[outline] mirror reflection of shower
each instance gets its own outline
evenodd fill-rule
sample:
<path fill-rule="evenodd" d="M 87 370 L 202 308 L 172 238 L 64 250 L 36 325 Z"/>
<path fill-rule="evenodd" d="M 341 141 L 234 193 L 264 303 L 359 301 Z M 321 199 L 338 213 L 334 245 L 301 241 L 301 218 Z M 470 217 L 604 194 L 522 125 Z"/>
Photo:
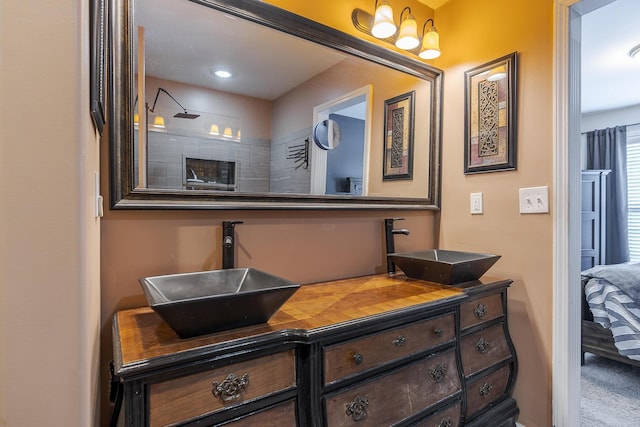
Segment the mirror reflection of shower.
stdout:
<path fill-rule="evenodd" d="M 172 95 L 162 87 L 158 87 L 152 106 L 146 106 L 149 126 L 146 131 L 161 131 L 181 135 L 203 136 L 210 138 L 218 138 L 224 140 L 232 140 L 239 141 L 241 137 L 240 118 L 192 110 L 188 110 Z M 173 102 L 179 106 L 182 111 L 173 114 L 172 105 L 167 106 L 166 103 L 161 106 L 157 105 L 160 94 L 166 94 Z M 179 119 L 188 119 L 186 122 Z M 195 120 L 200 118 L 201 116 L 203 120 Z"/>

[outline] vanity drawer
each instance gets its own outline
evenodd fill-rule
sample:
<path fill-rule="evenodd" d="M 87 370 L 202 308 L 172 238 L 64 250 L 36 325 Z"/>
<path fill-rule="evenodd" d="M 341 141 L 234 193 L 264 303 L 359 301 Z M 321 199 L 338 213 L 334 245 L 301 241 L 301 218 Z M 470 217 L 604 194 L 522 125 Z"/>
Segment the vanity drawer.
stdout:
<path fill-rule="evenodd" d="M 481 377 L 467 384 L 467 416 L 471 416 L 482 409 L 495 401 L 504 395 L 510 374 L 510 365 L 506 366 L 489 375 Z"/>
<path fill-rule="evenodd" d="M 356 421 L 358 426 L 372 426 L 376 427 L 393 425 L 453 395 L 461 389 L 455 356 L 455 350 L 451 349 L 402 367 L 380 377 L 344 391 L 325 397 L 325 414 L 328 427 L 352 426 Z"/>
<path fill-rule="evenodd" d="M 296 420 L 295 401 L 291 400 L 273 407 L 245 417 L 241 419 L 224 424 L 224 427 L 249 427 L 258 425 L 261 427 L 296 427 Z"/>
<path fill-rule="evenodd" d="M 497 294 L 481 298 L 460 305 L 461 329 L 463 330 L 469 327 L 501 317 L 504 314 L 501 294 Z"/>
<path fill-rule="evenodd" d="M 483 329 L 468 336 L 462 338 L 460 343 L 463 371 L 466 377 L 483 369 L 496 364 L 509 358 L 511 353 L 507 343 L 502 323 L 489 328 Z"/>
<path fill-rule="evenodd" d="M 460 426 L 461 416 L 461 403 L 459 402 L 434 414 L 425 419 L 421 420 L 412 426 L 416 427 L 456 427 Z"/>
<path fill-rule="evenodd" d="M 448 314 L 439 317 L 417 322 L 330 346 L 324 347 L 324 384 L 330 384 L 342 379 L 428 349 L 455 339 L 454 314 Z"/>
<path fill-rule="evenodd" d="M 245 361 L 150 385 L 149 398 L 150 426 L 159 426 L 187 420 L 260 398 L 296 386 L 295 351 L 291 350 Z"/>

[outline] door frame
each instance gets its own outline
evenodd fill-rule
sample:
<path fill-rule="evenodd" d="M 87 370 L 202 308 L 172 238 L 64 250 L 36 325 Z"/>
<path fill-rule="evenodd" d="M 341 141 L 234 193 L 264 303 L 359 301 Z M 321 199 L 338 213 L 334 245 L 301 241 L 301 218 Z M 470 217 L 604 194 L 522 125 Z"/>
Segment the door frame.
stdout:
<path fill-rule="evenodd" d="M 579 426 L 580 414 L 581 291 L 580 286 L 580 116 L 580 58 L 581 16 L 614 0 L 554 0 L 553 119 L 554 172 L 553 253 L 553 311 L 552 374 L 552 417 L 554 426 L 570 427 Z"/>

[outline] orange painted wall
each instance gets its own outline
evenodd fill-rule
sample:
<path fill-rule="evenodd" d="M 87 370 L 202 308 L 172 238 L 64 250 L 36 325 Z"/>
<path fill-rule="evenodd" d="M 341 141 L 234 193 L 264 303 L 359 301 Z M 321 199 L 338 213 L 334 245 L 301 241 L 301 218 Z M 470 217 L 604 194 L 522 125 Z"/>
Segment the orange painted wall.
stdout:
<path fill-rule="evenodd" d="M 444 248 L 464 250 L 477 250 L 500 254 L 502 258 L 490 271 L 514 280 L 509 296 L 510 329 L 518 352 L 520 367 L 515 393 L 521 412 L 519 421 L 528 427 L 551 425 L 552 295 L 552 214 L 524 215 L 519 214 L 518 193 L 519 187 L 548 186 L 551 192 L 553 183 L 552 106 L 552 75 L 553 55 L 552 0 L 451 0 L 436 10 L 436 23 L 441 36 L 442 55 L 434 64 L 445 71 L 444 98 L 442 204 L 439 245 Z M 508 54 L 514 51 L 519 51 L 517 161 L 517 171 L 463 175 L 464 143 L 464 71 Z M 484 200 L 484 215 L 469 215 L 469 194 L 482 191 Z"/>

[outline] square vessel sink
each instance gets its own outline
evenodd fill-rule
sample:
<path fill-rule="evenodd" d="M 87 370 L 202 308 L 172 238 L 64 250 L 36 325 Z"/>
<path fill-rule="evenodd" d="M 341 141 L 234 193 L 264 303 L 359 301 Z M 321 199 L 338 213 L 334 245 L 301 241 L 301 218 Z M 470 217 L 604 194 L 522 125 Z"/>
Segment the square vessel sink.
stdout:
<path fill-rule="evenodd" d="M 286 300 L 293 295 L 300 285 L 252 268 L 238 268 L 148 277 L 139 280 L 151 308 L 158 313 L 181 338 L 185 338 L 254 324 L 267 322 Z"/>
<path fill-rule="evenodd" d="M 449 285 L 461 283 L 479 279 L 500 257 L 500 255 L 484 254 L 436 249 L 403 253 L 394 253 L 386 255 L 409 277 Z"/>

